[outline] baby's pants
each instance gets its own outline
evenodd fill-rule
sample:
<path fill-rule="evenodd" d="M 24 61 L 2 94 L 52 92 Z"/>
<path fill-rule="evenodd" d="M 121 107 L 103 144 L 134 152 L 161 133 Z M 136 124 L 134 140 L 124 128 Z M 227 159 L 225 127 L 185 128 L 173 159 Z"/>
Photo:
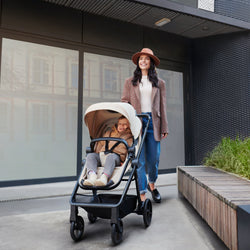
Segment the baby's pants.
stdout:
<path fill-rule="evenodd" d="M 110 177 L 112 174 L 115 168 L 115 167 L 120 165 L 120 158 L 117 154 L 113 153 L 109 153 L 111 154 L 108 154 L 106 159 L 103 172 Z M 97 173 L 97 167 L 100 166 L 101 166 L 101 162 L 100 157 L 98 153 L 89 153 L 87 156 L 85 166 L 88 170 L 88 172 L 91 170 Z"/>

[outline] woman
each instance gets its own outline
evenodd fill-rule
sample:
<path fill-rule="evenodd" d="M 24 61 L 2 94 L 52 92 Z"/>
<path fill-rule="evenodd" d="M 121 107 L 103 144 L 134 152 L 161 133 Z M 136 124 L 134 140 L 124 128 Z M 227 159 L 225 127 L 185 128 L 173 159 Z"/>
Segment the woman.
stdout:
<path fill-rule="evenodd" d="M 137 170 L 138 176 L 138 181 L 141 199 L 141 200 L 145 202 L 147 189 L 150 191 L 155 202 L 160 203 L 161 201 L 161 197 L 155 185 L 158 175 L 158 169 L 160 154 L 160 140 L 167 137 L 168 133 L 168 127 L 166 111 L 166 97 L 165 82 L 157 77 L 155 67 L 159 65 L 160 61 L 153 53 L 152 49 L 144 48 L 139 52 L 135 53 L 132 57 L 132 60 L 137 66 L 134 72 L 134 76 L 126 80 L 125 83 L 122 96 L 121 101 L 129 103 L 135 108 L 137 114 L 144 113 L 148 114 L 151 118 L 143 146 L 139 161 L 139 165 Z M 141 131 L 144 131 L 147 121 L 144 117 L 142 120 L 143 126 Z M 146 170 L 145 165 L 147 164 L 149 184 L 147 184 Z"/>

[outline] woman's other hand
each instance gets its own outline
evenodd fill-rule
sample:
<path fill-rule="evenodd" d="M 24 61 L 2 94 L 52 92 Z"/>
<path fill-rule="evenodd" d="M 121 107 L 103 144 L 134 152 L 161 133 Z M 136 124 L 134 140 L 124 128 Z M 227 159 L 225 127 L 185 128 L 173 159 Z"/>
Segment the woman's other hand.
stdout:
<path fill-rule="evenodd" d="M 168 133 L 163 133 L 162 135 L 161 133 L 162 139 L 163 139 L 167 137 L 168 135 Z"/>

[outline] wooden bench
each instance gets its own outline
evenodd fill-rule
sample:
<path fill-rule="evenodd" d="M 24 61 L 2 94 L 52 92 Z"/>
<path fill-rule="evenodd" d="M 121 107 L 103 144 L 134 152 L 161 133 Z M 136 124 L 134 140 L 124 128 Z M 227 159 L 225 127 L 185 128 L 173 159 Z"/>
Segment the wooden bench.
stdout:
<path fill-rule="evenodd" d="M 250 249 L 250 181 L 222 171 L 210 167 L 198 166 L 190 166 L 186 167 L 178 167 L 177 171 L 178 175 L 178 190 L 192 205 L 213 230 L 221 239 L 229 249 Z"/>

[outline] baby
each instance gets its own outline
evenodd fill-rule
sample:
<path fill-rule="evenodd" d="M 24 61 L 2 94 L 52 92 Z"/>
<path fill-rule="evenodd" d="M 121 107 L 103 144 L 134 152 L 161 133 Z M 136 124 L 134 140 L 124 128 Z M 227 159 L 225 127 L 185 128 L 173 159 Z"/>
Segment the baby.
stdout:
<path fill-rule="evenodd" d="M 87 156 L 85 166 L 87 169 L 87 179 L 84 180 L 83 185 L 90 186 L 106 186 L 116 166 L 118 166 L 125 161 L 127 153 L 127 148 L 123 143 L 119 143 L 109 154 L 105 154 L 105 149 L 106 141 L 100 141 L 97 145 L 96 149 L 94 153 L 89 153 Z M 131 132 L 129 122 L 123 115 L 118 119 L 118 123 L 113 127 L 111 131 L 106 132 L 102 137 L 113 137 L 120 138 L 126 140 L 129 146 L 131 146 L 133 141 L 132 133 Z M 98 180 L 97 177 L 97 167 L 103 165 L 104 165 L 104 170 L 102 174 Z M 108 149 L 110 150 L 118 141 L 108 141 Z"/>

